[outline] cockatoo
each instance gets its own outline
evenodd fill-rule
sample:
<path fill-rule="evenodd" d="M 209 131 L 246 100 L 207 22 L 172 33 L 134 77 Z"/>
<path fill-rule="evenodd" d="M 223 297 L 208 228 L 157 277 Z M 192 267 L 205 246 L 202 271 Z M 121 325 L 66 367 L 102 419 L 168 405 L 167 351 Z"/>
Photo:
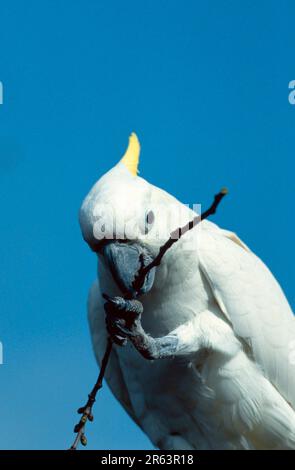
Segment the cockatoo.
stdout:
<path fill-rule="evenodd" d="M 173 230 L 192 219 L 196 214 L 168 193 L 152 185 L 137 175 L 140 149 L 136 135 L 132 134 L 125 154 L 118 164 L 98 180 L 85 199 L 80 210 L 80 223 L 83 237 L 98 257 L 98 278 L 91 287 L 88 302 L 88 315 L 93 346 L 97 360 L 100 365 L 109 335 L 113 336 L 114 344 L 106 374 L 107 383 L 115 396 L 132 418 L 149 437 L 154 446 L 167 450 L 218 449 L 295 449 L 295 320 L 291 309 L 279 285 L 263 262 L 233 233 L 205 220 L 175 243 L 163 258 L 160 265 L 149 272 L 135 300 L 124 300 L 123 292 L 134 296 L 133 282 L 140 266 L 149 264 L 158 253 L 160 247 Z M 106 305 L 102 293 L 109 296 Z"/>

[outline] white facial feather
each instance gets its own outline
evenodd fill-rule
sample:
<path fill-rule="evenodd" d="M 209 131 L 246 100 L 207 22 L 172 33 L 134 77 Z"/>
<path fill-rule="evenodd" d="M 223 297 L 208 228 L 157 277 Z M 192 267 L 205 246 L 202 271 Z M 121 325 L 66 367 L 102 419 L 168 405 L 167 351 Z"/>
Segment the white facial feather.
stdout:
<path fill-rule="evenodd" d="M 83 235 L 88 244 L 94 248 L 98 240 L 104 237 L 108 239 L 112 238 L 134 240 L 140 240 L 142 244 L 146 244 L 156 254 L 159 247 L 169 238 L 171 231 L 188 222 L 195 214 L 190 209 L 166 192 L 150 184 L 142 178 L 137 176 L 132 176 L 123 164 L 119 163 L 102 177 L 93 187 L 85 199 L 80 210 L 80 223 Z M 149 211 L 153 211 L 153 221 L 146 230 L 146 219 Z"/>

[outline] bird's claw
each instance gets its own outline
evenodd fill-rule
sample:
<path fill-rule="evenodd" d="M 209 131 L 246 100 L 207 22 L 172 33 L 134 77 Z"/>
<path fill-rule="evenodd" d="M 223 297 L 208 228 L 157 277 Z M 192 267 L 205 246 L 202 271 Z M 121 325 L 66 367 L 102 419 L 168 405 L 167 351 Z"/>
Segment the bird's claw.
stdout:
<path fill-rule="evenodd" d="M 140 319 L 143 309 L 141 302 L 137 300 L 128 300 L 118 296 L 113 297 L 103 294 L 103 296 L 107 302 L 104 305 L 106 316 L 106 323 L 107 329 L 113 341 L 120 346 L 125 346 L 127 343 L 127 338 L 133 338 L 136 334 L 136 327 Z"/>

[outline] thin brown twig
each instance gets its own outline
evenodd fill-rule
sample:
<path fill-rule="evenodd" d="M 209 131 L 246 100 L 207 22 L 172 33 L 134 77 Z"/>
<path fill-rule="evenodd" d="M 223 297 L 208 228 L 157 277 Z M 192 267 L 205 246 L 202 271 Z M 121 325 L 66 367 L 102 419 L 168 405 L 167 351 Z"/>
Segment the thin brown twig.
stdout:
<path fill-rule="evenodd" d="M 224 188 L 214 196 L 214 200 L 211 206 L 203 213 L 194 217 L 192 220 L 182 227 L 178 228 L 171 233 L 169 238 L 160 248 L 158 254 L 151 263 L 146 266 L 141 266 L 137 274 L 133 283 L 133 286 L 136 292 L 139 292 L 144 282 L 146 274 L 154 267 L 159 265 L 165 253 L 186 233 L 203 220 L 216 212 L 218 206 L 223 198 L 228 192 L 226 188 Z M 76 450 L 80 442 L 83 446 L 87 446 L 87 440 L 85 434 L 85 428 L 87 421 L 93 421 L 92 409 L 95 402 L 98 391 L 102 388 L 102 384 L 109 359 L 112 349 L 112 339 L 109 337 L 104 355 L 102 361 L 99 376 L 92 390 L 88 396 L 88 400 L 85 406 L 78 409 L 78 413 L 83 415 L 75 427 L 74 432 L 78 434 L 69 450 Z"/>
<path fill-rule="evenodd" d="M 78 409 L 78 413 L 83 415 L 82 416 L 78 424 L 75 426 L 74 431 L 77 435 L 70 449 L 71 450 L 76 450 L 80 441 L 85 447 L 87 444 L 87 440 L 85 434 L 85 427 L 87 420 L 93 421 L 92 408 L 96 400 L 96 396 L 98 392 L 102 387 L 102 384 L 109 358 L 112 348 L 112 341 L 109 337 L 108 339 L 105 353 L 102 360 L 100 372 L 97 380 L 92 390 L 88 396 L 88 400 L 85 406 Z"/>

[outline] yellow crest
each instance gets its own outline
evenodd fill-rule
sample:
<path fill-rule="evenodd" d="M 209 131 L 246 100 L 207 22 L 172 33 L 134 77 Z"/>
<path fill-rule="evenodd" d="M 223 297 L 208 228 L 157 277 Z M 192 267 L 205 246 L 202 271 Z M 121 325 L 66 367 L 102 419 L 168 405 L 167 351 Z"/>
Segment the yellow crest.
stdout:
<path fill-rule="evenodd" d="M 139 171 L 138 168 L 139 162 L 140 148 L 140 144 L 136 134 L 134 132 L 130 135 L 129 140 L 129 142 L 128 147 L 124 155 L 121 160 L 122 164 L 123 163 L 133 176 L 136 176 Z"/>

